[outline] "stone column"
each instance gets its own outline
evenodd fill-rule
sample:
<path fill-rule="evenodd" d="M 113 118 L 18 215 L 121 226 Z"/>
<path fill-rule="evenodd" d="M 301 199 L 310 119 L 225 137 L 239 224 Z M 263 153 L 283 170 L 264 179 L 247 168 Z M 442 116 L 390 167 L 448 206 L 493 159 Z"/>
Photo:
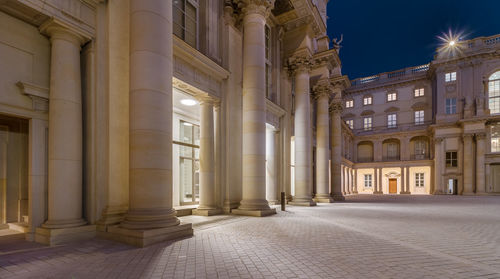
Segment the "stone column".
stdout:
<path fill-rule="evenodd" d="M 266 19 L 273 5 L 273 1 L 241 0 L 243 19 L 243 79 L 243 169 L 242 200 L 238 209 L 232 210 L 233 213 L 242 215 L 263 216 L 275 214 L 276 210 L 270 208 L 266 199 L 266 174 L 265 165 L 266 141 L 265 137 L 266 121 L 265 73 L 265 27 Z"/>
<path fill-rule="evenodd" d="M 329 179 L 329 111 L 329 95 L 331 90 L 329 84 L 329 80 L 321 80 L 314 88 L 315 97 L 317 102 L 317 107 L 316 114 L 317 112 L 316 127 L 316 189 L 315 202 L 331 203 L 333 200 L 330 194 Z"/>
<path fill-rule="evenodd" d="M 295 80 L 295 109 L 294 120 L 295 130 L 294 128 L 295 136 L 295 195 L 294 199 L 291 203 L 292 205 L 313 206 L 317 204 L 312 200 L 312 169 L 311 154 L 312 140 L 311 136 L 312 132 L 311 123 L 311 111 L 309 75 L 310 62 L 308 57 L 294 57 L 290 59 L 291 68 L 294 70 Z"/>
<path fill-rule="evenodd" d="M 200 181 L 199 192 L 200 196 L 199 201 L 199 205 L 197 209 L 193 210 L 193 215 L 198 215 L 209 216 L 218 214 L 222 211 L 216 206 L 215 185 L 215 156 L 214 152 L 215 148 L 214 141 L 214 109 L 213 100 L 205 97 L 200 98 L 200 148 L 199 152 L 200 168 L 199 173 Z"/>
<path fill-rule="evenodd" d="M 347 166 L 345 170 L 346 172 L 346 194 L 350 194 L 352 193 L 351 190 L 351 185 L 350 168 L 348 167 Z"/>
<path fill-rule="evenodd" d="M 341 133 L 342 124 L 341 115 L 343 108 L 342 102 L 340 99 L 336 99 L 330 104 L 331 119 L 332 127 L 330 140 L 331 138 L 331 175 L 332 191 L 333 199 L 337 201 L 341 201 L 345 199 L 343 195 L 342 189 L 341 172 L 341 162 L 342 158 L 341 153 L 342 138 Z M 340 91 L 335 94 L 340 95 Z"/>
<path fill-rule="evenodd" d="M 400 194 L 406 194 L 406 185 L 405 174 L 406 168 L 404 167 L 400 167 Z"/>
<path fill-rule="evenodd" d="M 407 194 L 411 194 L 410 187 L 410 167 L 406 167 L 406 173 L 405 177 L 406 181 L 405 183 L 406 187 L 405 193 Z"/>
<path fill-rule="evenodd" d="M 373 187 L 373 194 L 379 194 L 378 189 L 378 168 L 374 168 L 374 172 Z"/>
<path fill-rule="evenodd" d="M 464 186 L 462 195 L 469 195 L 473 194 L 473 176 L 474 164 L 473 151 L 472 134 L 464 134 L 463 137 L 463 159 L 462 157 L 463 163 L 463 180 Z"/>
<path fill-rule="evenodd" d="M 485 194 L 486 190 L 485 185 L 485 139 L 486 135 L 483 133 L 479 133 L 481 134 L 476 134 L 476 194 L 478 195 Z"/>
<path fill-rule="evenodd" d="M 341 165 L 341 171 L 340 175 L 341 179 L 340 177 L 341 183 L 341 191 L 342 195 L 345 195 L 346 194 L 345 183 L 345 166 L 343 165 Z"/>
<path fill-rule="evenodd" d="M 277 197 L 278 189 L 278 174 L 277 170 L 276 149 L 276 131 L 272 128 L 267 128 L 266 131 L 266 198 L 269 204 L 278 204 L 278 195 Z"/>
<path fill-rule="evenodd" d="M 433 194 L 444 194 L 443 187 L 442 174 L 444 162 L 444 156 L 443 143 L 443 138 L 435 138 L 434 141 L 435 146 L 434 163 L 435 164 L 434 171 L 434 189 Z"/>
<path fill-rule="evenodd" d="M 180 224 L 172 205 L 172 74 L 172 6 L 170 2 L 161 0 L 144 1 L 140 0 L 131 0 L 130 5 L 130 159 L 129 209 L 119 227 L 108 229 L 111 233 L 120 235 L 117 239 L 133 245 L 144 246 L 174 238 L 192 235 L 192 229 L 191 224 Z"/>
<path fill-rule="evenodd" d="M 51 43 L 50 102 L 49 110 L 48 161 L 48 219 L 41 227 L 48 229 L 58 229 L 79 227 L 87 223 L 82 218 L 82 147 L 82 130 L 83 126 L 82 117 L 82 102 L 80 60 L 80 47 L 85 38 L 51 20 L 41 26 L 41 32 L 49 35 Z M 36 240 L 43 243 L 52 244 L 56 241 L 50 230 L 38 230 Z"/>
<path fill-rule="evenodd" d="M 353 194 L 358 194 L 357 176 L 357 169 L 353 169 Z"/>

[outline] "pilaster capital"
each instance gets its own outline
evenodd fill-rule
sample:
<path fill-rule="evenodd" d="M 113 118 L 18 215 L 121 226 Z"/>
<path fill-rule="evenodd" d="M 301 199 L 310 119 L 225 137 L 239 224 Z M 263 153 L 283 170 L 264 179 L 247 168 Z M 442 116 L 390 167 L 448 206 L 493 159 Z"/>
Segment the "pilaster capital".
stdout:
<path fill-rule="evenodd" d="M 462 138 L 464 142 L 467 141 L 471 141 L 474 135 L 475 134 L 466 133 L 462 135 Z"/>
<path fill-rule="evenodd" d="M 218 106 L 219 104 L 219 100 L 215 98 L 208 95 L 196 95 L 195 97 L 201 105 L 207 105 Z"/>
<path fill-rule="evenodd" d="M 333 100 L 329 105 L 329 112 L 332 113 L 342 113 L 343 109 L 344 109 L 343 104 L 344 103 L 340 100 Z"/>
<path fill-rule="evenodd" d="M 65 40 L 74 44 L 79 47 L 91 39 L 80 32 L 67 26 L 63 23 L 53 18 L 51 18 L 42 24 L 39 29 L 41 33 L 46 35 L 50 37 L 51 42 L 58 39 Z"/>
<path fill-rule="evenodd" d="M 484 140 L 486 137 L 486 133 L 476 133 L 475 136 L 476 136 L 476 140 Z"/>
<path fill-rule="evenodd" d="M 289 69 L 291 75 L 302 72 L 308 72 L 310 71 L 313 64 L 313 59 L 309 56 L 303 55 L 299 55 L 301 56 L 293 56 L 288 59 L 288 71 Z"/>
<path fill-rule="evenodd" d="M 443 139 L 442 137 L 435 137 L 434 140 L 435 144 L 439 144 L 442 143 Z"/>
<path fill-rule="evenodd" d="M 232 0 L 237 3 L 239 9 L 240 8 L 241 9 L 243 18 L 244 17 L 248 15 L 255 14 L 261 15 L 265 18 L 267 18 L 270 14 L 271 10 L 274 6 L 274 4 L 275 0 Z"/>
<path fill-rule="evenodd" d="M 323 96 L 329 97 L 331 92 L 332 92 L 332 88 L 328 79 L 323 79 L 319 81 L 318 82 L 313 88 L 313 97 L 314 99 L 318 99 Z"/>

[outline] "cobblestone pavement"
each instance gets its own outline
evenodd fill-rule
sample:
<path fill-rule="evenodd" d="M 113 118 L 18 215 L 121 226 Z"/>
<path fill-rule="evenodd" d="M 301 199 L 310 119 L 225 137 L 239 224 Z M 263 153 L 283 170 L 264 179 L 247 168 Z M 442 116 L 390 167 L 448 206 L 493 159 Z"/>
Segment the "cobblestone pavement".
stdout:
<path fill-rule="evenodd" d="M 140 249 L 121 244 L 99 239 L 57 247 L 48 247 L 23 241 L 19 235 L 0 236 L 0 278 L 7 278 L 238 278 L 478 278 L 500 278 L 500 197 L 414 196 L 359 196 L 348 197 L 345 203 L 323 204 L 312 208 L 290 207 L 274 216 L 262 218 L 234 216 L 203 217 L 197 216 L 182 217 L 183 221 L 195 222 L 195 236 L 174 242 L 163 243 Z"/>

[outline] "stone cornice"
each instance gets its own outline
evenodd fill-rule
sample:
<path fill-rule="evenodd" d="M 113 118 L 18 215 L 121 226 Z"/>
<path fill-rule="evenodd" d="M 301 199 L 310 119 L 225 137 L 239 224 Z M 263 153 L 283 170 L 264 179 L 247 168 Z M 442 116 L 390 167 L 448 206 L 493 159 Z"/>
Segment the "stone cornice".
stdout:
<path fill-rule="evenodd" d="M 344 90 L 350 87 L 350 81 L 346 74 L 342 76 L 339 76 L 331 77 L 330 80 L 332 86 L 337 90 Z"/>
<path fill-rule="evenodd" d="M 340 67 L 341 63 L 340 59 L 335 49 L 331 49 L 326 51 L 325 51 L 314 54 L 312 58 L 314 62 L 314 68 L 320 67 L 325 65 L 330 69 L 331 69 L 335 67 Z"/>
<path fill-rule="evenodd" d="M 286 111 L 278 105 L 266 98 L 266 111 L 268 111 L 272 113 L 274 115 L 278 117 L 283 117 L 281 116 L 285 115 Z"/>
<path fill-rule="evenodd" d="M 92 34 L 90 34 L 81 29 L 70 26 L 64 22 L 59 20 L 55 18 L 51 18 L 46 21 L 41 25 L 39 29 L 42 34 L 48 35 L 52 41 L 55 38 L 61 38 L 72 42 L 80 46 L 92 39 Z"/>
<path fill-rule="evenodd" d="M 31 98 L 32 102 L 32 111 L 48 112 L 49 100 L 49 88 L 48 88 L 30 83 L 19 81 L 16 85 L 21 89 L 21 93 Z"/>

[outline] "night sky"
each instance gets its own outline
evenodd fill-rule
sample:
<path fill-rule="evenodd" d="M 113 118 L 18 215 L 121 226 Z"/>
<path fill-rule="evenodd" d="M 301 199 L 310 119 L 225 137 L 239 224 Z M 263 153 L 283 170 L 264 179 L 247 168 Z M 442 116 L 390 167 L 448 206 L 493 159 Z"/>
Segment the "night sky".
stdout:
<path fill-rule="evenodd" d="M 464 32 L 466 40 L 480 36 L 488 36 L 500 34 L 500 0 L 330 0 L 328 4 L 328 34 L 330 38 L 339 38 L 343 33 L 343 40 L 340 55 L 342 63 L 342 73 L 348 75 L 352 79 L 395 70 L 407 67 L 425 64 L 431 61 L 440 42 L 437 36 L 447 33 L 449 29 Z"/>

